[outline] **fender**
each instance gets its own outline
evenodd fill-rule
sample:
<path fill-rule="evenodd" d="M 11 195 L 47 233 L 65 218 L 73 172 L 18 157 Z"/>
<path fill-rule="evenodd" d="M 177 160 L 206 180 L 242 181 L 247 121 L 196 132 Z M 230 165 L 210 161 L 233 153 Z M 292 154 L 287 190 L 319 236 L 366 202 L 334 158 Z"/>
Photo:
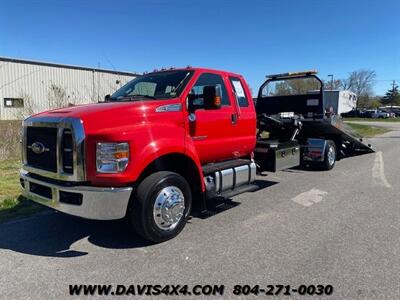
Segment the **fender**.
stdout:
<path fill-rule="evenodd" d="M 196 166 L 197 170 L 202 178 L 202 169 L 196 152 L 192 144 L 189 150 L 185 147 L 185 134 L 186 136 L 185 128 L 179 124 L 167 123 L 161 123 L 143 124 L 129 127 L 129 130 L 117 130 L 103 131 L 99 134 L 88 136 L 86 146 L 86 157 L 88 157 L 86 164 L 88 179 L 92 184 L 102 186 L 122 186 L 130 184 L 136 181 L 144 170 L 156 159 L 168 154 L 180 154 L 184 155 L 192 160 Z M 101 174 L 96 172 L 96 164 L 94 156 L 96 152 L 96 143 L 102 141 L 112 141 L 129 142 L 130 146 L 130 158 L 127 168 L 124 172 L 117 174 Z M 204 192 L 204 182 L 201 180 L 201 187 Z"/>
<path fill-rule="evenodd" d="M 200 161 L 198 155 L 191 137 L 188 135 L 186 135 L 185 138 L 185 154 L 193 160 L 197 167 L 201 178 L 203 177 L 203 173 Z M 204 193 L 205 190 L 205 184 L 203 180 L 201 180 L 201 188 Z"/>
<path fill-rule="evenodd" d="M 170 146 L 161 146 L 160 148 L 156 147 L 150 143 L 148 146 L 143 149 L 143 153 L 141 154 L 143 158 L 143 162 L 140 168 L 137 169 L 137 174 L 135 171 L 135 180 L 137 180 L 144 170 L 156 160 L 162 157 L 173 154 L 180 154 L 184 156 L 193 162 L 196 167 L 198 173 L 200 178 L 202 178 L 202 169 L 198 157 L 196 153 L 191 151 L 186 151 L 184 144 L 180 145 L 176 145 L 172 147 Z M 167 138 L 158 141 L 159 145 L 166 144 L 172 142 Z M 203 180 L 200 181 L 202 191 L 205 191 L 205 186 Z"/>

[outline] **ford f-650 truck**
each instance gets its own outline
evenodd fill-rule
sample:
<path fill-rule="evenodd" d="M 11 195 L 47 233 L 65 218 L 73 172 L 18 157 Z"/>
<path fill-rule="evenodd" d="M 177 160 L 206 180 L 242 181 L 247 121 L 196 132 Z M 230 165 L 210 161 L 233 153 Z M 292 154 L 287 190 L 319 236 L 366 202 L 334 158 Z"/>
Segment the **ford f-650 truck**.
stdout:
<path fill-rule="evenodd" d="M 103 103 L 92 104 L 58 109 L 37 114 L 26 119 L 23 123 L 21 186 L 25 197 L 65 213 L 90 219 L 107 220 L 127 218 L 137 233 L 149 240 L 159 242 L 173 238 L 182 230 L 192 210 L 205 211 L 218 199 L 226 199 L 236 194 L 257 189 L 256 172 L 274 171 L 297 166 L 303 163 L 316 165 L 321 169 L 330 170 L 334 165 L 336 160 L 358 151 L 371 152 L 370 148 L 344 129 L 344 124 L 323 104 L 323 85 L 314 72 L 287 73 L 269 76 L 261 87 L 255 104 L 244 78 L 240 75 L 228 72 L 189 67 L 180 69 L 171 69 L 152 72 L 136 78 L 111 95 L 107 95 Z M 320 93 L 309 93 L 296 90 L 297 85 L 289 83 L 296 80 L 315 81 L 319 86 Z M 281 81 L 289 81 L 282 86 Z"/>

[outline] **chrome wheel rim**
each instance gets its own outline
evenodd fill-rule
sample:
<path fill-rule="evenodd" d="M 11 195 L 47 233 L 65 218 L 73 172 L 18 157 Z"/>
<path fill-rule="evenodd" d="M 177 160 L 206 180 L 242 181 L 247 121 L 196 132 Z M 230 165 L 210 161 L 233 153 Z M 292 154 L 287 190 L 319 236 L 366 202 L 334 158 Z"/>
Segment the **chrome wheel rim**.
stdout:
<path fill-rule="evenodd" d="M 184 215 L 185 207 L 185 201 L 184 196 L 182 192 L 178 187 L 174 186 L 169 186 L 162 189 L 158 194 L 155 200 L 153 212 L 153 215 L 155 223 L 159 229 L 167 231 L 172 230 L 176 227 L 181 220 Z"/>
<path fill-rule="evenodd" d="M 335 152 L 333 147 L 330 147 L 328 151 L 327 158 L 328 156 L 328 162 L 330 166 L 334 164 L 335 160 Z"/>

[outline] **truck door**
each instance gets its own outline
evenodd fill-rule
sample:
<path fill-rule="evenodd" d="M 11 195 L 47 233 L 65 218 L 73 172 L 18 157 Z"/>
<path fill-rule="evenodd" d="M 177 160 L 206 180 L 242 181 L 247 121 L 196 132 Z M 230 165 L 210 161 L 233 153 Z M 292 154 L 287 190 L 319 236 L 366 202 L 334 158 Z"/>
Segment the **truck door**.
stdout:
<path fill-rule="evenodd" d="M 220 74 L 208 73 L 202 73 L 199 77 L 189 93 L 196 96 L 194 102 L 195 106 L 201 107 L 203 103 L 202 95 L 204 86 L 216 85 L 221 91 L 221 109 L 207 109 L 202 108 L 196 109 L 189 121 L 189 133 L 195 146 L 197 152 L 201 163 L 205 163 L 230 159 L 238 156 L 236 143 L 235 139 L 237 127 L 237 112 L 234 104 L 227 91 L 225 80 Z"/>
<path fill-rule="evenodd" d="M 255 146 L 256 140 L 256 115 L 250 91 L 247 85 L 242 77 L 233 76 L 229 76 L 229 91 L 232 95 L 231 98 L 233 98 L 237 109 L 237 115 L 235 135 L 235 143 L 236 147 L 235 151 L 242 156 L 246 155 L 252 152 Z"/>

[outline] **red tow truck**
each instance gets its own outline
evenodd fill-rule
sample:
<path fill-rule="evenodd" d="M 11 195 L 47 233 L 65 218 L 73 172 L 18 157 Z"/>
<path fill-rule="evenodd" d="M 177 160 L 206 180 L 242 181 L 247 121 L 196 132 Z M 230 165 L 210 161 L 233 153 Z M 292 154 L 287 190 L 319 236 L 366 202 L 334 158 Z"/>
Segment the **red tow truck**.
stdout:
<path fill-rule="evenodd" d="M 149 240 L 159 242 L 175 237 L 184 227 L 192 211 L 205 212 L 215 204 L 234 195 L 259 188 L 256 181 L 256 172 L 273 171 L 305 164 L 314 164 L 325 170 L 332 169 L 336 160 L 357 151 L 372 152 L 371 148 L 343 128 L 340 119 L 323 107 L 323 85 L 314 72 L 305 72 L 271 75 L 261 87 L 255 105 L 245 79 L 239 74 L 208 69 L 190 67 L 152 72 L 136 78 L 111 95 L 107 95 L 102 103 L 71 107 L 44 112 L 27 118 L 23 123 L 21 186 L 25 197 L 65 213 L 89 219 L 107 220 L 127 218 L 137 233 Z M 320 93 L 303 93 L 278 95 L 279 89 L 269 87 L 282 80 L 315 80 L 320 86 Z"/>

